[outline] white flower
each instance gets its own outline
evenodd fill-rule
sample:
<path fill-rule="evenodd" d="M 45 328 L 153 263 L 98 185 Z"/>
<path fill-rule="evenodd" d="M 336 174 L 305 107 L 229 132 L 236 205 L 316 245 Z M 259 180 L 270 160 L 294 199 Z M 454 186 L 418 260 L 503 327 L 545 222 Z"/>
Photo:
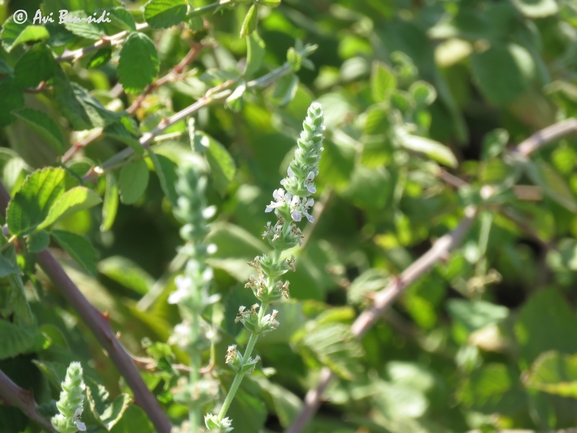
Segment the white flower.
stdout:
<path fill-rule="evenodd" d="M 294 221 L 299 222 L 301 221 L 303 214 L 309 222 L 313 223 L 314 219 L 312 215 L 310 215 L 308 211 L 314 204 L 314 199 L 310 198 L 308 200 L 304 201 L 306 198 L 301 199 L 296 195 L 290 203 L 291 209 L 291 216 Z"/>
<path fill-rule="evenodd" d="M 179 276 L 175 279 L 175 283 L 177 290 L 171 293 L 168 298 L 168 304 L 177 304 L 182 300 L 189 296 L 191 290 L 192 282 L 190 278 L 183 276 Z"/>
<path fill-rule="evenodd" d="M 305 185 L 310 194 L 316 193 L 316 188 L 313 182 L 314 180 L 315 175 L 313 171 L 309 172 L 306 178 L 305 179 Z"/>
<path fill-rule="evenodd" d="M 83 410 L 83 408 L 77 408 L 73 417 L 73 422 L 76 426 L 79 431 L 86 431 L 86 425 L 80 420 Z"/>
<path fill-rule="evenodd" d="M 271 201 L 271 203 L 266 207 L 265 212 L 271 212 L 273 209 L 281 207 L 292 200 L 292 194 L 286 192 L 281 188 L 280 188 L 273 191 L 273 197 L 275 201 Z"/>

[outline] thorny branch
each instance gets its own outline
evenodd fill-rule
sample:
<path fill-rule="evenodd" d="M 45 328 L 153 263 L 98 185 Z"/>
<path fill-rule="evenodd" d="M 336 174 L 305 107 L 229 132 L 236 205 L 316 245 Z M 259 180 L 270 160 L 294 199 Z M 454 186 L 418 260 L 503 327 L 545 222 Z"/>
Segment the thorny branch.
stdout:
<path fill-rule="evenodd" d="M 0 370 L 0 403 L 3 399 L 5 403 L 18 408 L 27 416 L 49 431 L 54 431 L 51 423 L 38 412 L 38 407 L 34 399 L 32 391 L 26 391 L 14 383 L 5 373 Z"/>
<path fill-rule="evenodd" d="M 108 354 L 134 393 L 135 402 L 143 408 L 153 423 L 158 433 L 170 433 L 172 426 L 167 416 L 163 411 L 155 397 L 149 390 L 134 363 L 112 330 L 107 316 L 101 313 L 87 300 L 48 249 L 36 254 L 37 262 L 68 302 L 77 312 L 79 316 L 93 333 L 103 348 Z M 10 196 L 4 185 L 0 181 L 0 210 L 5 219 Z"/>
<path fill-rule="evenodd" d="M 403 292 L 407 287 L 421 277 L 436 263 L 443 258 L 460 243 L 472 224 L 477 212 L 476 208 L 470 207 L 465 210 L 465 217 L 454 231 L 437 240 L 429 251 L 419 258 L 402 273 L 374 296 L 374 304 L 357 318 L 351 327 L 351 331 L 357 338 L 361 338 L 374 324 L 385 311 Z M 527 157 L 533 152 L 554 141 L 567 135 L 577 133 L 577 119 L 571 118 L 550 126 L 534 134 L 519 145 L 514 151 Z M 284 433 L 299 433 L 303 430 L 320 406 L 323 394 L 335 375 L 331 370 L 325 367 L 322 370 L 316 387 L 311 389 L 306 395 L 303 408 L 294 422 Z M 465 182 L 449 174 L 447 180 L 459 187 L 464 186 Z"/>

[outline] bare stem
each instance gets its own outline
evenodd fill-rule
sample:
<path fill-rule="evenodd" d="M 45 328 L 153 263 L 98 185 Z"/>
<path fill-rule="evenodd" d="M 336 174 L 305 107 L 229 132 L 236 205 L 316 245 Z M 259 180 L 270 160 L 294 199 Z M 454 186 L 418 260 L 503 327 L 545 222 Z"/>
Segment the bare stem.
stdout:
<path fill-rule="evenodd" d="M 18 408 L 27 416 L 45 429 L 52 432 L 54 430 L 50 422 L 38 412 L 38 407 L 34 399 L 32 391 L 26 391 L 14 383 L 5 373 L 0 370 L 0 397 L 5 403 Z"/>

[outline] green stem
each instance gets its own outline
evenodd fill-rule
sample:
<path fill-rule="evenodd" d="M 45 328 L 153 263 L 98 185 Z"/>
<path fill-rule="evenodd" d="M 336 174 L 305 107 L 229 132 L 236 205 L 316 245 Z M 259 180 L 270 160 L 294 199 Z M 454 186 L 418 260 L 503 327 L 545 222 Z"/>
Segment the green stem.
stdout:
<path fill-rule="evenodd" d="M 190 358 L 190 385 L 191 395 L 194 400 L 195 386 L 199 381 L 200 357 L 197 349 L 191 349 L 189 354 Z M 190 433 L 197 433 L 201 422 L 201 415 L 198 403 L 193 401 L 189 409 Z M 199 326 L 199 318 L 197 314 L 193 314 L 191 322 L 191 332 L 193 341 L 197 341 L 200 333 Z"/>
<path fill-rule="evenodd" d="M 239 372 L 235 377 L 219 413 L 218 418 L 221 422 L 225 417 L 227 412 L 234 399 L 236 393 L 246 373 L 247 372 Z M 242 359 L 242 366 L 244 366 L 248 361 L 259 337 L 259 335 L 251 332 L 247 346 Z M 265 312 L 269 305 L 263 303 L 258 313 L 260 322 L 264 316 Z"/>

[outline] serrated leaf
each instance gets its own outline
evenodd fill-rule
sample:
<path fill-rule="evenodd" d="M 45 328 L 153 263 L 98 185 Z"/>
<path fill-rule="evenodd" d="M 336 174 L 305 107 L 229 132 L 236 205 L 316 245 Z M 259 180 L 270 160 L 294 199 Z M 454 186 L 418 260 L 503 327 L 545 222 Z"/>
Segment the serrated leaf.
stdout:
<path fill-rule="evenodd" d="M 43 112 L 27 108 L 21 110 L 15 111 L 12 114 L 22 121 L 33 130 L 54 149 L 61 155 L 64 151 L 64 141 L 57 125 L 50 117 Z"/>
<path fill-rule="evenodd" d="M 79 264 L 91 275 L 96 275 L 96 271 L 97 255 L 96 251 L 90 242 L 84 237 L 71 232 L 59 230 L 52 230 L 51 234 L 62 248 Z"/>
<path fill-rule="evenodd" d="M 106 189 L 104 197 L 104 201 L 102 211 L 102 222 L 99 230 L 103 232 L 109 230 L 110 230 L 115 220 L 118 208 L 119 197 L 118 196 L 118 188 L 115 175 L 111 172 L 106 174 Z"/>
<path fill-rule="evenodd" d="M 543 354 L 537 358 L 531 367 L 531 370 L 523 377 L 525 385 L 529 388 L 552 394 L 559 395 L 565 397 L 577 398 L 577 357 L 569 355 L 561 354 L 555 351 L 551 351 Z"/>
<path fill-rule="evenodd" d="M 50 35 L 46 28 L 42 26 L 30 25 L 29 21 L 22 24 L 17 24 L 11 16 L 3 25 L 2 31 L 0 34 L 0 38 L 2 41 L 2 45 L 7 52 L 9 52 L 16 46 L 23 43 L 32 41 L 48 39 Z"/>
<path fill-rule="evenodd" d="M 264 58 L 265 52 L 265 44 L 256 31 L 250 34 L 246 39 L 247 43 L 247 62 L 245 71 L 243 75 L 248 78 L 258 71 L 262 64 Z"/>
<path fill-rule="evenodd" d="M 484 327 L 501 321 L 508 317 L 509 311 L 506 307 L 479 300 L 480 301 L 471 301 L 459 299 L 453 299 L 448 301 L 448 310 L 454 320 L 462 325 L 471 333 Z"/>
<path fill-rule="evenodd" d="M 132 261 L 121 256 L 112 256 L 103 260 L 98 263 L 98 271 L 109 278 L 141 295 L 148 293 L 154 283 L 154 279 L 144 270 Z"/>
<path fill-rule="evenodd" d="M 175 185 L 178 179 L 176 172 L 177 164 L 168 158 L 162 155 L 154 153 L 152 150 L 149 150 L 149 154 L 158 177 L 163 191 L 166 197 L 174 208 L 177 206 L 178 195 L 175 188 Z"/>
<path fill-rule="evenodd" d="M 186 18 L 187 6 L 185 0 L 151 0 L 144 6 L 144 15 L 147 22 L 152 28 L 167 28 L 180 23 Z"/>
<path fill-rule="evenodd" d="M 0 340 L 2 343 L 0 346 L 0 360 L 14 357 L 20 354 L 25 353 L 34 346 L 36 333 L 35 329 L 31 327 L 18 326 L 6 320 L 0 320 Z"/>
<path fill-rule="evenodd" d="M 203 150 L 206 154 L 213 178 L 214 186 L 221 195 L 225 195 L 228 186 L 234 177 L 236 169 L 234 161 L 224 146 L 220 143 L 208 135 L 202 132 L 196 132 L 194 139 L 194 148 Z"/>
<path fill-rule="evenodd" d="M 350 332 L 349 326 L 341 323 L 328 323 L 307 328 L 297 343 L 299 348 L 305 352 L 305 356 L 311 356 L 319 363 L 329 368 L 340 377 L 346 380 L 353 380 L 360 372 L 361 366 L 360 359 L 363 355 L 363 348 Z"/>
<path fill-rule="evenodd" d="M 144 153 L 144 149 L 137 138 L 132 135 L 123 123 L 119 122 L 114 123 L 110 124 L 104 128 L 103 133 L 116 139 L 129 146 L 134 150 L 137 155 L 142 156 Z"/>
<path fill-rule="evenodd" d="M 456 167 L 458 164 L 457 160 L 452 151 L 444 145 L 436 141 L 424 137 L 416 136 L 407 133 L 403 133 L 399 135 L 400 140 L 399 141 L 401 145 L 407 149 L 424 154 L 430 158 L 438 162 L 451 167 Z"/>
<path fill-rule="evenodd" d="M 44 44 L 36 44 L 27 51 L 18 61 L 15 66 L 14 71 L 17 84 L 22 87 L 36 87 L 40 82 L 49 80 L 54 75 L 55 63 L 51 50 Z"/>
<path fill-rule="evenodd" d="M 31 234 L 27 239 L 27 244 L 28 250 L 32 253 L 38 253 L 44 250 L 48 247 L 50 242 L 50 236 L 46 231 L 42 230 Z"/>
<path fill-rule="evenodd" d="M 112 49 L 109 47 L 99 49 L 95 54 L 94 53 L 91 57 L 87 65 L 87 68 L 90 69 L 96 68 L 107 63 L 111 59 L 112 55 Z"/>
<path fill-rule="evenodd" d="M 117 112 L 113 112 L 105 108 L 97 99 L 90 95 L 88 90 L 76 83 L 71 83 L 74 95 L 76 99 L 90 120 L 91 124 L 95 127 L 104 127 L 108 125 L 113 124 L 121 120 L 125 113 Z"/>
<path fill-rule="evenodd" d="M 7 223 L 11 234 L 16 235 L 25 235 L 34 231 L 47 217 L 51 208 L 58 199 L 64 194 L 66 186 L 65 181 L 67 175 L 65 170 L 61 168 L 54 168 L 50 167 L 35 172 L 28 176 L 10 202 L 7 211 Z"/>
<path fill-rule="evenodd" d="M 136 31 L 136 24 L 134 19 L 130 12 L 126 11 L 125 7 L 120 6 L 109 10 L 112 20 L 112 24 L 116 25 L 124 30 Z"/>
<path fill-rule="evenodd" d="M 11 111 L 19 109 L 24 106 L 24 93 L 16 83 L 13 76 L 4 77 L 0 82 L 0 108 L 0 127 L 6 126 L 13 122 L 16 119 Z"/>
<path fill-rule="evenodd" d="M 560 204 L 572 212 L 577 212 L 577 203 L 573 194 L 566 182 L 550 165 L 543 161 L 533 162 L 529 160 L 524 164 L 525 170 L 529 178 L 537 185 L 541 187 L 546 195 Z"/>
<path fill-rule="evenodd" d="M 78 186 L 67 191 L 58 198 L 51 207 L 46 218 L 38 225 L 37 230 L 40 230 L 50 226 L 60 219 L 82 210 L 88 209 L 101 203 L 102 200 L 97 193 L 92 190 L 82 186 Z"/>
<path fill-rule="evenodd" d="M 294 98 L 297 92 L 300 80 L 296 74 L 284 75 L 278 82 L 273 93 L 273 99 L 279 100 L 278 105 L 282 107 L 290 103 Z"/>
<path fill-rule="evenodd" d="M 100 414 L 101 419 L 105 426 L 109 432 L 120 420 L 129 406 L 131 399 L 129 395 L 124 393 L 117 396 L 113 402 Z"/>
<path fill-rule="evenodd" d="M 131 93 L 138 93 L 151 83 L 157 74 L 159 69 L 159 61 L 157 52 L 153 42 L 148 36 L 140 32 L 132 32 L 126 40 L 120 53 L 120 58 L 118 66 L 118 72 L 120 81 L 126 92 Z"/>
<path fill-rule="evenodd" d="M 84 130 L 93 128 L 93 126 L 90 118 L 81 104 L 77 99 L 75 92 L 68 78 L 60 66 L 56 65 L 53 82 L 56 106 L 57 105 L 60 111 L 70 122 L 74 130 Z"/>
<path fill-rule="evenodd" d="M 270 381 L 264 377 L 260 376 L 254 376 L 250 379 L 258 383 L 262 390 L 266 392 L 272 401 L 274 411 L 278 417 L 282 427 L 287 428 L 296 419 L 302 408 L 303 404 L 300 398 L 287 389 Z"/>
<path fill-rule="evenodd" d="M 63 24 L 66 29 L 76 35 L 88 39 L 97 40 L 104 36 L 105 34 L 98 24 L 94 22 L 88 22 L 89 15 L 83 10 L 74 10 L 76 11 L 69 12 L 65 15 Z"/>
<path fill-rule="evenodd" d="M 371 92 L 376 103 L 377 102 L 383 102 L 388 100 L 390 94 L 396 89 L 397 85 L 396 77 L 390 67 L 383 63 L 378 61 L 374 61 L 372 66 L 371 79 L 370 77 Z"/>
<path fill-rule="evenodd" d="M 121 201 L 125 204 L 132 204 L 139 200 L 147 188 L 149 179 L 149 172 L 147 164 L 144 160 L 140 159 L 124 166 L 120 172 L 118 185 L 119 187 Z"/>
<path fill-rule="evenodd" d="M 10 305 L 14 313 L 14 324 L 32 325 L 36 322 L 27 299 L 23 282 L 21 276 L 16 274 L 10 274 L 7 278 L 11 288 L 10 301 Z"/>
<path fill-rule="evenodd" d="M 258 9 L 256 5 L 252 4 L 249 9 L 244 19 L 241 27 L 240 36 L 241 37 L 249 36 L 256 30 L 258 22 Z"/>

